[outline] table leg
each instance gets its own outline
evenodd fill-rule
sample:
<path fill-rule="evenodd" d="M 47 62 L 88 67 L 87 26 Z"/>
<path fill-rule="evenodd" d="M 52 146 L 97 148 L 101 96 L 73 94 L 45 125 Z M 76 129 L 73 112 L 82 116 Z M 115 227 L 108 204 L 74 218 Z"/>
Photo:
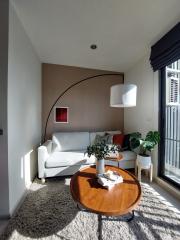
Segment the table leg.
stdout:
<path fill-rule="evenodd" d="M 102 215 L 98 214 L 98 240 L 102 240 Z"/>
<path fill-rule="evenodd" d="M 87 212 L 91 212 L 87 210 L 83 208 L 82 208 L 80 204 L 76 203 L 77 209 L 80 211 Z"/>
<path fill-rule="evenodd" d="M 102 217 L 102 220 L 115 221 L 120 221 L 129 222 L 133 220 L 134 218 L 134 210 L 131 210 L 133 211 L 127 214 L 127 215 L 115 217 L 114 218 L 110 218 L 107 216 L 106 215 L 103 219 Z"/>
<path fill-rule="evenodd" d="M 138 165 L 138 179 L 140 183 L 141 181 L 141 167 L 142 166 Z"/>
<path fill-rule="evenodd" d="M 102 215 L 100 214 L 98 214 L 98 240 L 102 240 L 102 225 L 103 227 Z M 131 216 L 130 217 L 126 217 L 124 220 L 124 221 L 129 222 L 134 219 L 134 210 L 132 210 L 131 214 L 130 212 Z M 77 202 L 77 207 L 80 211 L 84 211 L 89 212 L 88 210 L 82 209 L 78 203 Z M 118 218 L 116 219 L 111 219 L 111 221 L 116 221 L 123 220 Z M 107 218 L 103 220 L 109 220 L 109 217 L 105 217 Z"/>
<path fill-rule="evenodd" d="M 150 182 L 152 182 L 153 172 L 153 164 L 151 162 L 150 169 Z"/>
<path fill-rule="evenodd" d="M 102 240 L 102 215 L 100 214 L 98 214 L 98 240 Z M 76 205 L 78 209 L 78 210 L 82 211 L 89 212 L 88 210 L 81 208 L 81 206 L 77 203 Z"/>
<path fill-rule="evenodd" d="M 129 222 L 133 220 L 134 218 L 134 210 L 132 210 L 131 217 L 127 219 L 127 222 Z"/>

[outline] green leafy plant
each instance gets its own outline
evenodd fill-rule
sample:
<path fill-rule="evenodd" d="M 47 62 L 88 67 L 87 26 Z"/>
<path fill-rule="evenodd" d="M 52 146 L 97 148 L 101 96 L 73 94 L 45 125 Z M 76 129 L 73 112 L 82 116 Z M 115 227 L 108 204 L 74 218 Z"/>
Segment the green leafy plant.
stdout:
<path fill-rule="evenodd" d="M 92 154 L 93 155 L 95 156 L 97 160 L 103 159 L 108 156 L 109 156 L 109 154 L 113 152 L 114 154 L 117 150 L 119 153 L 120 149 L 119 146 L 115 145 L 109 145 L 104 143 L 106 142 L 100 142 L 102 143 L 98 143 L 93 145 L 88 146 L 87 149 L 86 154 L 87 152 L 89 158 Z"/>
<path fill-rule="evenodd" d="M 158 143 L 159 143 L 160 139 L 160 135 L 158 131 L 149 131 L 146 136 L 147 137 L 143 138 L 142 137 L 141 133 L 138 132 L 131 134 L 130 139 L 130 145 L 132 150 L 137 149 L 139 155 L 145 156 L 149 156 L 151 152 Z"/>

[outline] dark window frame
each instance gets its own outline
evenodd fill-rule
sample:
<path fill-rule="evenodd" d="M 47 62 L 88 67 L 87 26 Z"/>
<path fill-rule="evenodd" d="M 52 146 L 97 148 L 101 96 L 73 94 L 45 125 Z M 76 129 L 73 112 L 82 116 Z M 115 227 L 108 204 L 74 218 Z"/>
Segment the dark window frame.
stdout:
<path fill-rule="evenodd" d="M 179 184 L 166 176 L 165 175 L 164 173 L 165 165 L 165 126 L 166 110 L 165 112 L 166 102 L 166 72 L 165 67 L 160 70 L 159 71 L 159 130 L 161 138 L 159 145 L 158 154 L 158 176 L 166 182 L 175 187 L 179 189 L 180 189 L 180 184 Z"/>

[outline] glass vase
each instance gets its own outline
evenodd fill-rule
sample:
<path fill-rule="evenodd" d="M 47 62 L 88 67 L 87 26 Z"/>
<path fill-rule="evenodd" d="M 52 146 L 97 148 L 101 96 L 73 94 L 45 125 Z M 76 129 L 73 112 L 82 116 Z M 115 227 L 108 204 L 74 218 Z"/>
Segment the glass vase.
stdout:
<path fill-rule="evenodd" d="M 105 170 L 105 168 L 104 159 L 96 159 L 96 172 L 97 176 L 104 174 Z"/>

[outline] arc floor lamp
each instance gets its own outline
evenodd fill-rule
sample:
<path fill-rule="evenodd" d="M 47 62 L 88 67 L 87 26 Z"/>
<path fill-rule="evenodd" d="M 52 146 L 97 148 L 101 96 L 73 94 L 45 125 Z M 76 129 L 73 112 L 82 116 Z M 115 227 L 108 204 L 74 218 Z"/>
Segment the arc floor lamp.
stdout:
<path fill-rule="evenodd" d="M 129 107 L 136 106 L 136 95 L 137 89 L 136 85 L 130 84 L 116 84 L 118 85 L 114 85 L 111 87 L 110 98 L 110 106 L 113 107 Z M 46 140 L 46 137 L 48 122 L 52 111 L 56 104 L 69 90 L 83 82 L 87 81 L 91 79 L 98 78 L 105 76 L 122 76 L 122 74 L 117 73 L 107 74 L 100 74 L 89 77 L 82 79 L 75 83 L 74 83 L 62 92 L 60 94 L 56 100 L 54 102 L 51 107 L 46 120 L 45 125 L 44 133 L 43 138 L 43 142 L 47 141 Z"/>

